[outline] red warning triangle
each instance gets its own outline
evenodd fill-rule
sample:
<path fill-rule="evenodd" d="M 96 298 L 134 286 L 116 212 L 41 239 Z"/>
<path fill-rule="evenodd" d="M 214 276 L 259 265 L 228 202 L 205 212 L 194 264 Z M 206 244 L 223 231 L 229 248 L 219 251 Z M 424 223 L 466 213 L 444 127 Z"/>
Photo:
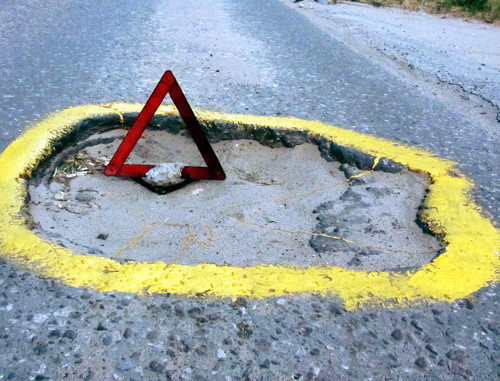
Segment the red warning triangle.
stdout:
<path fill-rule="evenodd" d="M 142 165 L 124 164 L 133 149 L 165 97 L 169 93 L 178 111 L 201 154 L 208 167 L 195 167 L 187 166 L 182 169 L 182 177 L 187 180 L 194 179 L 203 179 L 224 180 L 226 176 L 222 167 L 206 136 L 202 130 L 196 117 L 180 87 L 171 71 L 166 71 L 135 121 L 104 171 L 105 176 L 141 177 L 145 177 L 146 173 L 155 166 L 153 165 Z"/>

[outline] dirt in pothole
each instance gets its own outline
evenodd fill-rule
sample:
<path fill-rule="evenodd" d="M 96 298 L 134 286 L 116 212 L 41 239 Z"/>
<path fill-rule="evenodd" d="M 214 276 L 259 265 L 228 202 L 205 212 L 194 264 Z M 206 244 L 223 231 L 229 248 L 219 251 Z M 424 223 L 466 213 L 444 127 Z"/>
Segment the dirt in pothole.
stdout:
<path fill-rule="evenodd" d="M 30 212 L 36 224 L 36 233 L 79 253 L 140 262 L 161 262 L 190 265 L 204 263 L 238 266 L 269 264 L 299 267 L 318 265 L 332 265 L 361 270 L 403 269 L 423 265 L 434 259 L 441 248 L 437 239 L 423 232 L 416 222 L 417 210 L 425 194 L 427 178 L 408 171 L 393 174 L 377 171 L 362 171 L 352 166 L 324 160 L 315 145 L 307 143 L 291 148 L 269 148 L 251 140 L 221 141 L 213 146 L 227 174 L 226 181 L 198 181 L 172 193 L 157 195 L 130 179 L 104 176 L 102 171 L 123 138 L 125 130 L 113 130 L 88 139 L 98 139 L 95 144 L 64 158 L 64 151 L 59 155 L 60 163 L 41 180 L 30 185 Z M 162 131 L 149 131 L 139 142 L 128 161 L 135 164 L 157 164 L 163 162 L 181 162 L 191 166 L 204 164 L 191 139 Z M 108 143 L 99 143 L 104 137 Z"/>

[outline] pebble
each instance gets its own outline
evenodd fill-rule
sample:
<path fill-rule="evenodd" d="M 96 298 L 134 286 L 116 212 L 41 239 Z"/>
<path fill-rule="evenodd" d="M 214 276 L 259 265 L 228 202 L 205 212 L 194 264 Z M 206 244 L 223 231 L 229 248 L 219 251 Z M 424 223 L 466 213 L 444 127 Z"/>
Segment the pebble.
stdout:
<path fill-rule="evenodd" d="M 69 199 L 69 195 L 67 193 L 60 191 L 54 195 L 54 200 L 59 201 L 67 201 Z"/>
<path fill-rule="evenodd" d="M 107 328 L 102 324 L 104 323 L 99 322 L 97 327 L 96 330 L 101 331 L 107 330 Z"/>
<path fill-rule="evenodd" d="M 66 330 L 62 336 L 63 338 L 67 338 L 72 340 L 76 339 L 78 335 L 77 332 L 76 332 L 72 330 Z"/>
<path fill-rule="evenodd" d="M 85 381 L 89 381 L 93 380 L 94 376 L 95 376 L 95 372 L 93 372 L 93 371 L 89 369 L 85 378 Z"/>
<path fill-rule="evenodd" d="M 420 357 L 416 359 L 415 363 L 419 368 L 423 369 L 427 368 L 427 362 L 425 358 L 421 357 Z"/>
<path fill-rule="evenodd" d="M 128 362 L 130 361 L 123 360 L 121 361 L 119 361 L 117 365 L 117 369 L 120 371 L 129 371 L 131 368 L 132 370 L 132 363 Z"/>
<path fill-rule="evenodd" d="M 464 351 L 462 350 L 450 350 L 446 355 L 450 360 L 455 361 L 460 363 L 464 363 L 466 358 L 466 355 Z"/>
<path fill-rule="evenodd" d="M 102 343 L 107 346 L 109 346 L 111 344 L 112 340 L 113 339 L 109 336 L 104 336 L 102 340 Z"/>
<path fill-rule="evenodd" d="M 48 348 L 48 345 L 44 343 L 40 343 L 40 342 L 35 345 L 34 350 L 35 354 L 40 355 L 41 355 L 47 352 Z"/>
<path fill-rule="evenodd" d="M 92 194 L 88 192 L 78 192 L 75 197 L 75 200 L 81 202 L 89 202 L 95 200 L 95 195 Z"/>
<path fill-rule="evenodd" d="M 207 354 L 208 350 L 208 349 L 207 345 L 203 344 L 199 345 L 201 346 L 195 348 L 194 350 L 198 355 L 203 356 Z"/>
<path fill-rule="evenodd" d="M 438 355 L 438 353 L 434 347 L 430 344 L 429 344 L 425 346 L 426 349 L 434 355 Z"/>
<path fill-rule="evenodd" d="M 156 340 L 159 337 L 160 333 L 158 330 L 152 330 L 154 331 L 150 331 L 147 335 L 147 339 L 151 340 L 152 341 Z"/>
<path fill-rule="evenodd" d="M 414 320 L 412 320 L 410 324 L 416 329 L 419 331 L 423 331 L 423 329 L 420 325 L 418 321 Z"/>
<path fill-rule="evenodd" d="M 123 335 L 123 337 L 127 339 L 131 337 L 132 336 L 133 330 L 129 327 L 127 327 L 124 332 Z"/>
<path fill-rule="evenodd" d="M 86 208 L 81 205 L 70 201 L 63 207 L 68 211 L 75 214 L 81 214 L 85 213 L 86 209 Z"/>
<path fill-rule="evenodd" d="M 399 341 L 400 340 L 403 338 L 403 335 L 401 330 L 399 329 L 395 329 L 391 334 L 391 335 L 394 339 Z"/>
<path fill-rule="evenodd" d="M 51 331 L 50 330 L 48 337 L 60 337 L 61 335 L 61 334 L 60 330 L 56 329 Z"/>
<path fill-rule="evenodd" d="M 157 362 L 158 361 L 151 361 L 149 364 L 149 366 L 152 371 L 160 373 L 161 372 L 166 368 L 165 364 Z"/>
<path fill-rule="evenodd" d="M 267 369 L 270 367 L 270 363 L 269 359 L 266 359 L 263 363 L 259 365 L 260 368 Z"/>

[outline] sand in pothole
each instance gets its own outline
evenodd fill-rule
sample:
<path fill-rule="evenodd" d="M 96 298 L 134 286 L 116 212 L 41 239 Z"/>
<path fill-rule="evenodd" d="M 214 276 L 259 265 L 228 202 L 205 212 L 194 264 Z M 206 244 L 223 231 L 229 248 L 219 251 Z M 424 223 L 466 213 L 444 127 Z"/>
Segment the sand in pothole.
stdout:
<path fill-rule="evenodd" d="M 205 263 L 238 266 L 269 264 L 298 267 L 332 265 L 361 270 L 401 269 L 423 265 L 435 258 L 441 247 L 437 239 L 424 233 L 415 220 L 428 183 L 425 177 L 408 171 L 392 174 L 378 171 L 364 172 L 345 165 L 339 171 L 340 163 L 324 161 L 315 145 L 307 143 L 291 148 L 269 148 L 251 140 L 224 141 L 212 144 L 227 174 L 226 181 L 198 181 L 167 195 L 158 195 L 129 179 L 101 175 L 102 164 L 112 156 L 124 136 L 124 130 L 114 130 L 88 138 L 89 146 L 75 156 L 70 155 L 52 178 L 52 172 L 39 182 L 30 184 L 30 212 L 35 224 L 37 234 L 81 254 L 97 255 L 115 259 L 190 265 Z M 180 162 L 188 165 L 205 165 L 191 139 L 161 131 L 147 131 L 130 156 L 130 164 Z M 344 172 L 361 174 L 348 181 Z M 78 175 L 66 175 L 68 171 Z"/>

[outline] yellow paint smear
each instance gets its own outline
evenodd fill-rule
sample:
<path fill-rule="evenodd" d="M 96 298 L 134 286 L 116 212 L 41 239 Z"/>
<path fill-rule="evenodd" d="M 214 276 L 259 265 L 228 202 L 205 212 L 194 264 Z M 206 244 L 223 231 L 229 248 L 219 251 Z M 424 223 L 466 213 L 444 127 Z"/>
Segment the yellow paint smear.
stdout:
<path fill-rule="evenodd" d="M 117 256 L 121 256 L 125 254 L 128 251 L 135 246 L 137 246 L 143 239 L 151 230 L 152 227 L 149 223 L 138 235 L 134 237 L 121 249 L 116 253 Z"/>
<path fill-rule="evenodd" d="M 0 255 L 20 267 L 32 270 L 43 277 L 56 278 L 73 287 L 88 287 L 101 291 L 168 293 L 225 297 L 247 296 L 260 298 L 295 293 L 335 294 L 344 299 L 346 309 L 354 309 L 366 304 L 381 304 L 385 306 L 408 305 L 425 302 L 452 301 L 464 297 L 498 279 L 499 260 L 497 255 L 499 248 L 499 235 L 489 220 L 481 216 L 479 207 L 473 203 L 470 195 L 474 184 L 455 169 L 453 162 L 439 158 L 424 150 L 320 123 L 296 119 L 223 114 L 200 110 L 195 112 L 201 122 L 219 123 L 285 130 L 304 130 L 312 136 L 327 138 L 339 145 L 360 150 L 376 157 L 373 169 L 382 156 L 405 165 L 412 170 L 429 174 L 432 183 L 424 203 L 423 218 L 434 233 L 439 234 L 447 245 L 445 253 L 415 273 L 358 272 L 337 267 L 320 267 L 298 268 L 264 265 L 243 268 L 203 264 L 193 266 L 171 265 L 164 263 L 120 263 L 112 259 L 73 253 L 67 249 L 38 237 L 28 228 L 22 211 L 26 208 L 27 180 L 41 160 L 51 155 L 53 145 L 84 119 L 118 114 L 121 122 L 125 113 L 138 113 L 143 107 L 137 104 L 111 104 L 99 106 L 81 106 L 67 109 L 51 116 L 27 131 L 4 151 L 0 157 Z M 174 107 L 161 107 L 158 113 L 175 116 Z"/>

